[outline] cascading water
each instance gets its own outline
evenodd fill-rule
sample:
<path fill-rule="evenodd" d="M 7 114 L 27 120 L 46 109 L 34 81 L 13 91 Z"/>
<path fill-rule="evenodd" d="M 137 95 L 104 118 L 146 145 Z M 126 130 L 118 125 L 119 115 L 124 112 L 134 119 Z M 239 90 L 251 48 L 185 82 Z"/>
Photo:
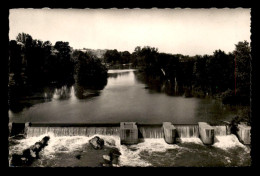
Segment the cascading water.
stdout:
<path fill-rule="evenodd" d="M 52 133 L 56 136 L 90 136 L 98 134 L 103 135 L 112 135 L 119 136 L 119 127 L 28 127 L 27 132 L 27 137 L 36 137 L 45 134 Z M 148 126 L 138 126 L 139 136 L 139 138 L 164 138 L 163 128 L 160 126 L 152 126 L 146 125 Z M 199 137 L 198 125 L 173 125 L 176 127 L 177 131 L 177 137 L 182 138 L 190 138 Z M 215 133 L 216 136 L 223 136 L 227 135 L 227 131 L 226 126 L 213 126 Z"/>
<path fill-rule="evenodd" d="M 151 127 L 148 126 L 144 127 L 138 127 L 139 133 L 140 131 L 140 136 L 138 137 L 145 138 L 163 138 L 164 136 L 163 130 L 162 127 Z"/>
<path fill-rule="evenodd" d="M 47 135 L 51 137 L 47 147 L 41 152 L 41 158 L 35 161 L 32 166 L 51 167 L 84 167 L 89 166 L 94 167 L 98 167 L 99 162 L 102 161 L 102 156 L 109 150 L 93 150 L 88 147 L 89 140 L 98 135 L 100 138 L 104 139 L 106 148 L 109 147 L 115 147 L 119 150 L 121 154 L 119 158 L 119 166 L 206 166 L 246 166 L 250 165 L 250 148 L 246 147 L 239 142 L 235 135 L 224 135 L 225 133 L 226 126 L 214 126 L 216 133 L 214 145 L 211 147 L 205 146 L 199 138 L 198 125 L 173 125 L 176 127 L 178 135 L 181 139 L 177 144 L 167 144 L 163 138 L 163 128 L 159 125 L 139 125 L 138 128 L 139 132 L 139 136 L 144 138 L 144 141 L 134 145 L 120 145 L 119 131 L 119 127 L 45 127 L 33 126 L 27 128 L 27 138 L 21 140 L 17 140 L 18 145 L 11 146 L 10 151 L 10 156 L 14 153 L 19 153 Z M 187 157 L 191 158 L 195 158 L 188 161 L 187 163 Z M 78 155 L 80 155 L 81 159 L 77 159 Z M 205 155 L 205 151 L 207 151 L 208 155 Z M 237 155 L 237 150 L 239 151 L 239 155 Z"/>
<path fill-rule="evenodd" d="M 53 133 L 55 137 L 56 136 L 90 136 L 98 134 L 103 135 L 114 135 L 118 136 L 119 134 L 119 127 L 29 127 L 27 130 L 27 137 L 35 137 L 50 133 Z"/>
<path fill-rule="evenodd" d="M 211 126 L 214 128 L 214 132 L 215 136 L 226 136 L 227 134 L 227 127 L 225 126 Z"/>
<path fill-rule="evenodd" d="M 196 137 L 198 138 L 199 136 L 198 125 L 173 125 L 176 127 L 178 135 L 178 137 L 183 138 L 191 138 Z"/>

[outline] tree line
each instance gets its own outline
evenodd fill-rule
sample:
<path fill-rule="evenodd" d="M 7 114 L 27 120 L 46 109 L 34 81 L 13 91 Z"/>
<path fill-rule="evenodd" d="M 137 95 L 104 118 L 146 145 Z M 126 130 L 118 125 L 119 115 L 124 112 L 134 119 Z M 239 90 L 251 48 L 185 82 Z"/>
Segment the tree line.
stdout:
<path fill-rule="evenodd" d="M 11 40 L 9 43 L 9 70 L 10 80 L 9 84 L 17 86 L 28 85 L 40 85 L 50 83 L 62 83 L 75 82 L 82 84 L 88 84 L 95 79 L 102 79 L 102 80 L 106 79 L 107 73 L 107 69 L 101 63 L 101 61 L 87 53 L 80 51 L 74 50 L 69 46 L 69 42 L 57 41 L 54 45 L 49 41 L 43 41 L 34 39 L 28 34 L 23 33 L 19 33 L 15 40 Z"/>
<path fill-rule="evenodd" d="M 146 77 L 148 77 L 148 82 L 157 80 L 162 82 L 166 80 L 170 83 L 171 87 L 175 87 L 175 83 L 179 93 L 186 93 L 191 94 L 191 92 L 199 96 L 214 95 L 222 96 L 224 102 L 242 103 L 249 104 L 250 88 L 250 72 L 251 68 L 250 47 L 248 41 L 241 41 L 236 44 L 233 52 L 226 53 L 221 50 L 215 50 L 212 55 L 201 55 L 191 56 L 176 54 L 160 53 L 157 48 L 147 46 L 143 47 L 137 46 L 131 54 L 128 52 L 119 52 L 116 50 L 109 50 L 105 53 L 104 58 L 105 62 L 111 64 L 122 64 L 131 63 L 133 68 L 137 68 L 145 73 Z"/>
<path fill-rule="evenodd" d="M 188 88 L 187 89 L 197 93 L 201 93 L 204 96 L 208 94 L 213 95 L 218 95 L 223 96 L 223 100 L 228 102 L 233 101 L 233 103 L 242 103 L 249 104 L 250 90 L 250 78 L 251 64 L 250 49 L 249 44 L 246 40 L 235 45 L 235 50 L 227 54 L 223 51 L 219 50 L 215 50 L 212 55 L 197 55 L 193 57 L 188 56 L 163 54 L 163 55 L 159 53 L 157 60 L 161 60 L 161 56 L 165 57 L 164 62 L 160 61 L 154 64 L 158 67 L 164 68 L 165 71 L 169 73 L 167 78 L 171 79 L 176 78 L 180 89 Z"/>
<path fill-rule="evenodd" d="M 70 47 L 68 42 L 58 41 L 53 45 L 50 41 L 43 41 L 34 39 L 28 34 L 20 33 L 15 40 L 9 41 L 9 65 L 10 85 L 44 84 L 54 82 L 60 82 L 65 83 L 70 82 L 74 82 L 90 86 L 97 83 L 106 84 L 107 72 L 107 65 L 131 64 L 131 68 L 137 68 L 148 77 L 150 81 L 158 80 L 165 81 L 172 87 L 177 87 L 179 93 L 193 93 L 201 96 L 210 95 L 220 95 L 225 97 L 224 101 L 236 101 L 245 100 L 248 104 L 250 93 L 250 72 L 251 68 L 250 47 L 247 41 L 238 42 L 235 46 L 235 50 L 229 53 L 219 50 L 214 51 L 212 55 L 203 55 L 190 56 L 178 54 L 160 53 L 157 48 L 147 46 L 143 47 L 137 46 L 131 54 L 127 51 L 120 52 L 116 50 L 107 50 L 104 56 L 101 60 L 94 55 L 78 50 L 74 50 Z M 239 99 L 233 98 L 238 97 Z"/>

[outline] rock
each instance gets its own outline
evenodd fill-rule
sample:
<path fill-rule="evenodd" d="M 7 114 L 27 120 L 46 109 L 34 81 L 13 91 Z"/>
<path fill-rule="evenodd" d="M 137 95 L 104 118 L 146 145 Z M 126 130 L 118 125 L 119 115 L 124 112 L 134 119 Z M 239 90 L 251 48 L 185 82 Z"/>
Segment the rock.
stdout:
<path fill-rule="evenodd" d="M 116 148 L 112 148 L 109 153 L 110 158 L 112 166 L 113 165 L 117 165 L 118 163 L 118 159 L 121 154 L 119 150 Z"/>
<path fill-rule="evenodd" d="M 23 155 L 13 154 L 12 157 L 11 162 L 11 166 L 21 166 L 23 161 L 22 156 Z"/>
<path fill-rule="evenodd" d="M 120 151 L 116 148 L 112 148 L 109 153 L 109 156 L 112 158 L 119 157 L 121 155 Z"/>
<path fill-rule="evenodd" d="M 27 158 L 31 158 L 32 157 L 31 154 L 33 152 L 29 147 L 27 150 L 26 148 L 23 152 L 23 156 Z"/>
<path fill-rule="evenodd" d="M 44 147 L 48 145 L 48 142 L 50 138 L 49 136 L 45 136 L 40 142 L 42 145 L 42 147 Z"/>
<path fill-rule="evenodd" d="M 102 149 L 104 145 L 104 140 L 100 138 L 97 136 L 96 136 L 90 140 L 89 141 L 89 142 L 94 149 L 99 150 L 97 149 Z"/>
<path fill-rule="evenodd" d="M 45 136 L 40 142 L 37 142 L 32 146 L 24 150 L 21 155 L 17 154 L 13 154 L 12 156 L 11 163 L 12 166 L 16 166 L 31 165 L 34 160 L 39 158 L 39 152 L 47 145 L 48 141 L 50 138 L 49 136 Z"/>
<path fill-rule="evenodd" d="M 81 155 L 79 154 L 75 156 L 77 157 L 76 158 L 80 160 L 81 159 Z"/>
<path fill-rule="evenodd" d="M 34 150 L 39 150 L 41 147 L 41 143 L 40 142 L 36 142 L 34 146 L 33 147 Z"/>

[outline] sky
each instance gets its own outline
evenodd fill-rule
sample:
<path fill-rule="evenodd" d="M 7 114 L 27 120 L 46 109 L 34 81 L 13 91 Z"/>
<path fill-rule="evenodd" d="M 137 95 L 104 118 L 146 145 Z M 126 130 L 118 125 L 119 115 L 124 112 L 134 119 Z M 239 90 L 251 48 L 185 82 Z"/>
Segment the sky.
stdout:
<path fill-rule="evenodd" d="M 222 9 L 218 9 L 214 8 L 210 9 L 155 9 L 157 8 L 149 9 L 49 9 L 45 8 L 43 9 L 10 9 L 9 22 L 9 39 L 14 41 L 19 32 L 29 33 L 33 38 L 45 41 L 49 40 L 54 45 L 56 41 L 67 41 L 72 48 L 77 49 L 89 48 L 92 49 L 116 49 L 119 51 L 128 51 L 132 53 L 136 46 L 149 46 L 158 48 L 159 52 L 188 55 L 192 56 L 195 55 L 213 54 L 214 51 L 220 49 L 227 53 L 233 51 L 237 42 L 246 40 L 250 43 L 250 23 L 250 9 L 245 9 L 241 8 L 231 9 L 226 8 Z"/>

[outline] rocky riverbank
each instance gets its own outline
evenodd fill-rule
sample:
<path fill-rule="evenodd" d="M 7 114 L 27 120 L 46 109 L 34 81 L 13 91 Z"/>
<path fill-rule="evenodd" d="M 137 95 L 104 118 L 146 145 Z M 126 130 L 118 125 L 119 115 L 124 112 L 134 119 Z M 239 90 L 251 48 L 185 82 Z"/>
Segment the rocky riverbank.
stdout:
<path fill-rule="evenodd" d="M 10 156 L 10 167 L 38 167 L 42 165 L 49 167 L 53 167 L 57 166 L 62 167 L 119 167 L 119 158 L 121 154 L 119 150 L 116 146 L 116 141 L 111 138 L 104 138 L 97 136 L 92 137 L 85 142 L 81 140 L 81 144 L 70 146 L 71 142 L 69 142 L 69 145 L 65 145 L 61 147 L 56 148 L 56 142 L 59 143 L 54 136 L 46 136 L 41 140 L 19 152 L 13 152 Z M 22 138 L 13 139 L 9 138 L 9 149 L 21 145 L 23 145 L 22 142 L 30 139 Z M 52 155 L 55 159 L 55 161 L 50 158 L 48 157 Z M 63 161 L 66 157 L 66 162 Z M 48 142 L 50 143 L 48 147 Z"/>

